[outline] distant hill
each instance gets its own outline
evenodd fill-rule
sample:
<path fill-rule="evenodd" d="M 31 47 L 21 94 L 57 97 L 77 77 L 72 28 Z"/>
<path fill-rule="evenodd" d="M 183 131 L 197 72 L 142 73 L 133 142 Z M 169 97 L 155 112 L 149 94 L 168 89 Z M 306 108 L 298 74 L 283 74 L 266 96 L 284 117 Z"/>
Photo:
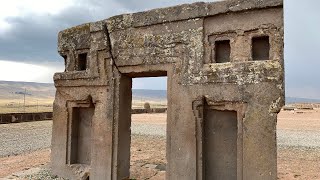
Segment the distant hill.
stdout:
<path fill-rule="evenodd" d="M 22 99 L 25 93 L 28 99 L 52 99 L 53 101 L 55 94 L 55 89 L 54 84 L 50 83 L 46 83 L 24 82 L 2 81 L 0 81 L 0 99 L 3 100 L 18 99 Z M 142 100 L 155 100 L 153 101 L 162 100 L 166 100 L 166 90 L 156 90 L 138 89 L 134 89 L 132 90 L 133 94 L 133 99 Z M 26 89 L 26 94 L 25 92 Z"/>
<path fill-rule="evenodd" d="M 152 100 L 160 100 L 162 101 L 167 99 L 167 91 L 165 90 L 156 90 L 140 89 L 132 89 L 132 93 L 133 99 L 137 99 Z"/>
<path fill-rule="evenodd" d="M 312 99 L 304 98 L 290 97 L 286 97 L 286 104 L 301 103 L 320 103 L 320 100 L 318 99 Z"/>
<path fill-rule="evenodd" d="M 29 97 L 41 99 L 53 99 L 55 95 L 55 89 L 53 84 L 51 83 L 44 83 L 24 82 L 20 82 L 4 81 L 0 81 L 0 99 L 19 99 L 23 97 L 25 93 L 27 98 L 28 97 Z"/>
<path fill-rule="evenodd" d="M 53 100 L 55 93 L 55 86 L 51 83 L 46 83 L 24 82 L 1 81 L 0 81 L 0 99 L 2 100 L 19 99 L 23 98 L 23 95 L 26 89 L 26 97 L 30 99 L 30 98 L 37 99 L 49 99 Z M 133 89 L 133 99 L 140 100 L 152 100 L 156 101 L 158 100 L 163 101 L 167 99 L 167 90 L 159 90 L 137 89 Z M 312 99 L 292 97 L 286 97 L 286 104 L 295 103 L 320 103 L 320 99 Z"/>

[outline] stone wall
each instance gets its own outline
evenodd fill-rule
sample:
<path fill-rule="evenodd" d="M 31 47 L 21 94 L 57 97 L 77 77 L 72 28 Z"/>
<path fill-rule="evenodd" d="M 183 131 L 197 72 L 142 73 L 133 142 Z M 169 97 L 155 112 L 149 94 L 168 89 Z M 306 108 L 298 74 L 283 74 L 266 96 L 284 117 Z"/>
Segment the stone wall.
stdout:
<path fill-rule="evenodd" d="M 135 109 L 137 108 L 131 110 L 131 114 L 136 114 L 151 113 L 166 113 L 167 109 L 168 108 L 151 108 L 149 111 L 145 109 Z"/>
<path fill-rule="evenodd" d="M 52 113 L 53 112 L 40 112 L 38 113 L 8 113 L 0 114 L 0 124 L 7 123 L 14 123 L 23 122 L 36 121 L 47 120 L 51 120 L 53 116 Z"/>
<path fill-rule="evenodd" d="M 57 90 L 54 105 L 54 114 L 52 148 L 52 164 L 54 172 L 61 176 L 73 179 L 77 178 L 104 179 L 124 179 L 129 177 L 130 162 L 132 78 L 139 77 L 147 77 L 168 76 L 167 147 L 166 179 L 246 179 L 277 179 L 276 129 L 277 115 L 284 103 L 283 27 L 283 7 L 282 0 L 231 0 L 211 3 L 197 3 L 116 16 L 100 21 L 77 26 L 60 32 L 58 40 L 58 51 L 65 60 L 65 72 L 55 74 L 54 79 Z M 74 150 L 73 141 L 78 141 L 79 137 L 75 140 L 73 134 L 80 129 L 73 126 L 74 122 L 82 121 L 75 109 L 90 108 L 93 114 L 88 117 L 91 141 L 87 157 L 89 161 L 73 161 L 74 154 L 84 150 L 81 145 Z"/>
<path fill-rule="evenodd" d="M 34 121 L 48 120 L 52 120 L 53 116 L 53 113 L 51 112 L 41 112 L 37 113 L 6 113 L 0 114 L 0 124 L 11 123 L 27 122 Z M 167 110 L 167 108 L 151 108 L 149 113 L 146 109 L 133 109 L 131 110 L 131 114 L 135 114 L 152 113 L 165 113 Z"/>

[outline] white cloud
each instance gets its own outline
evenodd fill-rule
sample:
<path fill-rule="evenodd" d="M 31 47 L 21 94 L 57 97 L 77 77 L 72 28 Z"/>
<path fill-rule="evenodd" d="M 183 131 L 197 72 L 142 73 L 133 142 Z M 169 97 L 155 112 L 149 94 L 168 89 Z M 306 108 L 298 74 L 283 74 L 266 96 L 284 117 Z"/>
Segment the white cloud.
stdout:
<path fill-rule="evenodd" d="M 74 0 L 3 0 L 5 1 L 1 1 L 0 12 L 0 34 L 2 34 L 10 30 L 11 26 L 7 19 L 13 17 L 21 17 L 26 16 L 31 14 L 36 15 L 43 15 L 41 14 L 53 15 L 57 14 L 63 10 L 64 9 L 72 5 Z"/>
<path fill-rule="evenodd" d="M 51 83 L 54 81 L 52 80 L 54 72 L 59 72 L 63 71 L 63 67 L 49 66 L 41 66 L 32 64 L 28 64 L 19 62 L 15 62 L 4 60 L 0 60 L 0 80 L 13 81 L 17 81 L 36 82 Z"/>
<path fill-rule="evenodd" d="M 17 16 L 23 16 L 24 14 L 33 13 L 43 14 L 42 13 L 56 14 L 58 13 L 65 8 L 70 6 L 75 2 L 72 2 L 76 0 L 5 0 L 1 2 L 2 6 L 0 6 L 0 17 Z"/>

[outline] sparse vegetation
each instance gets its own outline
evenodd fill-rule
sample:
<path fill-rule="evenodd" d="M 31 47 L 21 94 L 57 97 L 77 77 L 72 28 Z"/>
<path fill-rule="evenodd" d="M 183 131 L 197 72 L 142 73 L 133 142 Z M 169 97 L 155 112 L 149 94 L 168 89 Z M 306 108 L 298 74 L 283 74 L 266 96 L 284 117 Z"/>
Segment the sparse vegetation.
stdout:
<path fill-rule="evenodd" d="M 52 111 L 55 92 L 55 88 L 53 84 L 41 83 L 18 82 L 14 82 L 0 81 L 0 113 L 8 113 L 31 112 L 48 112 Z M 167 107 L 166 95 L 166 91 L 162 90 L 141 90 L 133 89 L 133 95 L 132 108 L 144 108 L 144 104 L 147 102 L 151 104 L 153 108 L 160 108 Z M 25 106 L 24 103 L 24 94 L 25 96 Z"/>
<path fill-rule="evenodd" d="M 0 81 L 0 113 L 33 112 L 41 112 L 48 111 L 48 112 L 52 111 L 52 106 L 54 98 L 55 93 L 55 89 L 53 85 L 54 84 L 44 83 L 17 82 Z"/>
<path fill-rule="evenodd" d="M 144 105 L 144 109 L 148 112 L 152 111 L 151 110 L 151 107 L 149 102 L 145 102 Z"/>
<path fill-rule="evenodd" d="M 51 112 L 53 109 L 53 99 L 40 99 L 34 100 L 36 99 L 30 99 L 26 100 L 26 104 L 25 105 L 17 99 L 11 99 L 9 103 L 7 102 L 10 100 L 6 100 L 0 99 L 0 113 L 10 113 L 29 112 Z"/>

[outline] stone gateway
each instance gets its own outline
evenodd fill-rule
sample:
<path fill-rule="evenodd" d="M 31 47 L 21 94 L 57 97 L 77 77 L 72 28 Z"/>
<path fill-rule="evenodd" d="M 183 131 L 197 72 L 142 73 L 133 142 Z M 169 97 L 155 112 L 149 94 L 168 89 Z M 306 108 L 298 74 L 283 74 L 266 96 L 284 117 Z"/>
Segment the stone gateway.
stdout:
<path fill-rule="evenodd" d="M 65 72 L 54 74 L 54 80 L 57 91 L 54 103 L 52 149 L 51 159 L 53 172 L 62 177 L 73 179 L 115 180 L 129 179 L 130 162 L 132 78 L 168 76 L 167 146 L 166 153 L 167 159 L 166 180 L 277 180 L 277 158 L 276 131 L 277 115 L 284 103 L 283 16 L 283 0 L 230 0 L 218 2 L 186 4 L 172 7 L 116 16 L 101 21 L 85 24 L 61 31 L 58 38 L 58 51 L 65 61 Z"/>

